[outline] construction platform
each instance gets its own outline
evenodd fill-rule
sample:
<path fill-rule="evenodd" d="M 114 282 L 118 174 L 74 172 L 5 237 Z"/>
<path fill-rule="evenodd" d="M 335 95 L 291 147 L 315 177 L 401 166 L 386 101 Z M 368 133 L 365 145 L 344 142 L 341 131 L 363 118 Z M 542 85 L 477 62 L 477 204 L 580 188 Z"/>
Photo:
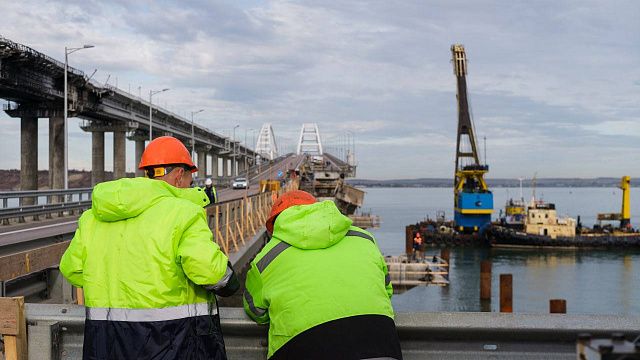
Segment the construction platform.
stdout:
<path fill-rule="evenodd" d="M 416 286 L 425 286 L 429 285 L 444 286 L 449 286 L 449 263 L 440 257 L 433 255 L 429 256 L 425 255 L 415 259 L 406 255 L 398 256 L 386 256 L 385 259 L 390 277 L 392 283 L 394 287 L 394 292 L 399 293 Z"/>

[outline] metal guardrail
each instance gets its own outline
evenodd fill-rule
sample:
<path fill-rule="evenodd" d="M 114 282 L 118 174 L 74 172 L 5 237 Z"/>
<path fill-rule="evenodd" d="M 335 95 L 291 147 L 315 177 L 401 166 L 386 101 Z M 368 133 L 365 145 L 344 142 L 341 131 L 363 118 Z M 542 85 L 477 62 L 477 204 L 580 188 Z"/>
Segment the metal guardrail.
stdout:
<path fill-rule="evenodd" d="M 92 200 L 83 200 L 83 201 L 60 203 L 45 204 L 41 205 L 26 206 L 19 208 L 0 209 L 0 220 L 4 221 L 5 220 L 33 215 L 31 216 L 45 215 L 57 212 L 61 212 L 86 209 L 90 208 L 92 204 Z"/>
<path fill-rule="evenodd" d="M 94 188 L 75 188 L 66 190 L 62 189 L 46 190 L 8 191 L 0 191 L 0 199 L 23 198 L 29 198 L 45 196 L 74 195 L 72 194 L 90 194 Z M 3 203 L 3 207 L 6 207 Z"/>
<path fill-rule="evenodd" d="M 64 214 L 64 212 L 72 212 L 76 210 L 84 210 L 91 207 L 91 198 L 92 188 L 74 188 L 76 189 L 58 190 L 7 191 L 0 192 L 0 198 L 2 201 L 2 208 L 0 208 L 0 222 L 5 225 L 8 225 L 12 219 L 16 219 L 20 222 L 24 222 L 24 216 L 33 216 L 37 220 L 39 216 L 44 215 L 48 217 L 55 213 Z M 40 204 L 41 200 L 45 203 Z"/>
<path fill-rule="evenodd" d="M 397 313 L 395 320 L 402 347 L 404 359 L 536 359 L 576 359 L 576 341 L 580 333 L 589 333 L 595 337 L 610 337 L 612 333 L 621 333 L 629 339 L 635 338 L 640 330 L 640 316 L 531 314 L 424 312 L 420 313 Z M 82 359 L 82 354 L 85 308 L 78 305 L 36 304 L 26 304 L 23 318 L 28 326 L 28 334 L 16 335 L 18 341 L 23 340 L 29 351 L 28 359 Z M 221 308 L 220 313 L 228 359 L 266 359 L 267 341 L 266 335 L 268 327 L 257 325 L 247 317 L 241 308 Z"/>

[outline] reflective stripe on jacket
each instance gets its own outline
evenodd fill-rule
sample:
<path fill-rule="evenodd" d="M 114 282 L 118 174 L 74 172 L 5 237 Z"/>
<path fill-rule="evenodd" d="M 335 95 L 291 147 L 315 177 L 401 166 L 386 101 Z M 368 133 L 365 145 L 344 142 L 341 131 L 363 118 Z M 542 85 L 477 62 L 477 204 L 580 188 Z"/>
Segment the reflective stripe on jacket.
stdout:
<path fill-rule="evenodd" d="M 276 220 L 272 238 L 252 262 L 247 275 L 246 288 L 243 298 L 245 310 L 252 319 L 259 323 L 270 323 L 269 334 L 269 357 L 295 336 L 317 325 L 338 319 L 360 315 L 382 315 L 394 318 L 391 303 L 392 287 L 385 262 L 371 234 L 359 228 L 351 226 L 351 220 L 340 213 L 333 202 L 325 201 L 309 205 L 293 206 L 280 214 Z"/>
<path fill-rule="evenodd" d="M 159 180 L 134 178 L 96 184 L 92 196 L 92 208 L 81 216 L 76 234 L 61 260 L 60 269 L 73 285 L 84 289 L 88 326 L 85 330 L 85 347 L 95 350 L 93 354 L 85 354 L 85 358 L 104 358 L 97 355 L 107 350 L 107 357 L 137 358 L 133 354 L 145 354 L 156 359 L 174 359 L 167 348 L 179 348 L 186 353 L 191 353 L 184 345 L 190 342 L 194 348 L 202 347 L 194 331 L 200 322 L 208 323 L 208 334 L 221 341 L 223 337 L 211 333 L 212 329 L 219 333 L 219 322 L 215 308 L 215 296 L 206 289 L 220 289 L 226 286 L 233 274 L 226 257 L 212 238 L 203 208 L 210 201 L 201 188 L 179 189 Z M 121 336 L 135 338 L 138 343 L 130 341 L 113 341 Z"/>

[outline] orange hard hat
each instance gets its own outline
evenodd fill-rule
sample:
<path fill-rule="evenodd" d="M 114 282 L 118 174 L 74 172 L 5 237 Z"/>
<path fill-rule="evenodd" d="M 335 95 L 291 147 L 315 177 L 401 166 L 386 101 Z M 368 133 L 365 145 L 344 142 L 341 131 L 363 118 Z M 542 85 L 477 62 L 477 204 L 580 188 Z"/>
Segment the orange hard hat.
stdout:
<path fill-rule="evenodd" d="M 281 197 L 277 198 L 272 207 L 270 215 L 265 224 L 268 232 L 271 234 L 273 233 L 274 224 L 276 219 L 279 214 L 290 207 L 298 205 L 307 205 L 315 203 L 317 201 L 315 197 L 309 193 L 304 191 L 298 190 L 294 190 L 284 193 Z"/>
<path fill-rule="evenodd" d="M 139 169 L 144 170 L 145 168 L 176 164 L 182 164 L 188 166 L 192 173 L 197 171 L 197 168 L 192 160 L 189 152 L 183 143 L 179 140 L 170 136 L 163 136 L 155 139 L 148 144 L 143 153 L 139 165 Z"/>

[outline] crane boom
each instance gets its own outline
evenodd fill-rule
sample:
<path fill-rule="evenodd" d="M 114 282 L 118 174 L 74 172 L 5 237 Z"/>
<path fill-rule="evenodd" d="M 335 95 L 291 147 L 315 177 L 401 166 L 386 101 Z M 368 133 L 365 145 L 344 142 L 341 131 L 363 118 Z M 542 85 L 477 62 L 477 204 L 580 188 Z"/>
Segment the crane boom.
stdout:
<path fill-rule="evenodd" d="M 461 158 L 472 158 L 475 165 L 480 165 L 475 136 L 468 105 L 466 77 L 467 71 L 466 55 L 463 45 L 456 44 L 451 47 L 453 59 L 454 69 L 454 73 L 457 79 L 458 120 L 458 124 L 456 152 L 456 171 L 460 170 L 460 162 Z M 470 144 L 471 151 L 463 151 L 461 148 L 464 138 L 465 136 Z"/>
<path fill-rule="evenodd" d="M 484 179 L 484 174 L 488 172 L 488 166 L 480 163 L 478 154 L 476 138 L 468 104 L 466 78 L 467 64 L 464 46 L 459 44 L 453 44 L 451 48 L 454 71 L 457 81 L 458 125 L 457 131 L 456 154 L 454 178 L 454 222 L 459 231 L 466 232 L 473 232 L 480 231 L 490 224 L 493 210 L 493 196 Z"/>

